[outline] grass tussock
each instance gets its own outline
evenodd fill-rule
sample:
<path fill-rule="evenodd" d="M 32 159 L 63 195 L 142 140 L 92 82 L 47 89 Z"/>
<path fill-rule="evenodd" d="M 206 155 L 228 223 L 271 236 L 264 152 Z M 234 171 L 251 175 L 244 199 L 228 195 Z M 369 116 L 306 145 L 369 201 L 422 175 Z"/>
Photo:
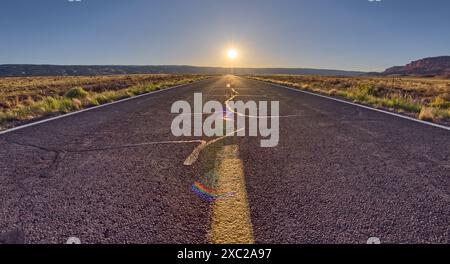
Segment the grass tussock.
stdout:
<path fill-rule="evenodd" d="M 75 88 L 71 88 L 65 95 L 66 98 L 75 99 L 83 99 L 85 98 L 90 94 L 86 91 L 85 91 L 83 87 L 73 87 Z"/>
<path fill-rule="evenodd" d="M 251 76 L 251 78 L 283 85 L 294 87 L 299 89 L 332 96 L 342 97 L 349 100 L 359 103 L 373 106 L 377 108 L 385 108 L 389 110 L 414 115 L 421 120 L 434 121 L 450 121 L 450 80 L 446 79 L 418 78 L 347 77 L 334 77 L 312 76 L 290 75 L 270 75 L 268 76 Z"/>
<path fill-rule="evenodd" d="M 431 104 L 432 107 L 440 109 L 446 109 L 450 108 L 450 96 L 446 94 L 442 95 L 441 95 L 435 98 Z"/>
<path fill-rule="evenodd" d="M 427 107 L 423 107 L 420 112 L 419 117 L 420 120 L 427 121 L 433 121 L 435 114 L 434 116 L 434 112 L 433 108 Z"/>

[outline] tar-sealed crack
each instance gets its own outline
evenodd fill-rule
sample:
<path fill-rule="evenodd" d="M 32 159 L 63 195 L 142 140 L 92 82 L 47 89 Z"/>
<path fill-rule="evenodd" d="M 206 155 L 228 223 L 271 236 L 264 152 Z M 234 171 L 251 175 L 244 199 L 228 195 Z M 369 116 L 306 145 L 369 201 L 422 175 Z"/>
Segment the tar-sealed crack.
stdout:
<path fill-rule="evenodd" d="M 171 141 L 151 142 L 147 142 L 132 144 L 127 144 L 111 146 L 97 147 L 88 148 L 82 149 L 68 149 L 62 150 L 52 149 L 44 147 L 29 143 L 22 143 L 9 140 L 5 140 L 7 143 L 25 147 L 30 147 L 53 154 L 54 156 L 53 160 L 49 164 L 47 169 L 40 175 L 41 178 L 45 178 L 49 177 L 50 172 L 57 169 L 59 164 L 62 160 L 65 153 L 81 153 L 102 151 L 118 149 L 135 148 L 161 144 L 197 143 L 203 144 L 207 143 L 201 140 L 179 141 Z"/>
<path fill-rule="evenodd" d="M 54 156 L 52 160 L 48 166 L 46 170 L 39 175 L 40 178 L 48 178 L 50 173 L 53 169 L 56 169 L 60 161 L 60 157 L 64 155 L 62 153 L 65 151 L 51 149 L 44 147 L 28 143 L 23 143 L 12 141 L 5 139 L 7 143 L 24 147 L 29 147 L 33 148 L 50 153 L 52 153 Z"/>

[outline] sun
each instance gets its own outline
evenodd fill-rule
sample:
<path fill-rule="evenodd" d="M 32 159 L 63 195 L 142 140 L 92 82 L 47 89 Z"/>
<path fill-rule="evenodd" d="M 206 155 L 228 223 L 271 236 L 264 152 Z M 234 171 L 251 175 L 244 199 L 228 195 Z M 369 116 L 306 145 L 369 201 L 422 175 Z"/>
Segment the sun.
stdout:
<path fill-rule="evenodd" d="M 234 59 L 237 57 L 238 53 L 236 49 L 231 49 L 229 50 L 228 50 L 227 54 L 229 58 L 233 60 Z"/>

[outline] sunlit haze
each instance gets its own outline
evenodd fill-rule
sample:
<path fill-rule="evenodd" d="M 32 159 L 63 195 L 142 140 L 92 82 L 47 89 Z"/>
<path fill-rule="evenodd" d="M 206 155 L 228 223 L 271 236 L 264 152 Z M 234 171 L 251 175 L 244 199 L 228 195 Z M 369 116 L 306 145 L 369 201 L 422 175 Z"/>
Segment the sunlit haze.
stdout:
<path fill-rule="evenodd" d="M 446 34 L 450 26 L 450 2 L 445 0 L 426 1 L 412 0 L 381 1 L 355 0 L 342 1 L 330 0 L 250 0 L 246 1 L 166 0 L 136 0 L 132 1 L 110 0 L 83 0 L 79 2 L 63 0 L 47 0 L 33 1 L 20 0 L 16 1 L 3 1 L 0 5 L 0 25 L 2 32 L 0 55 L 2 64 L 22 63 L 45 64 L 89 64 L 168 65 L 227 66 L 231 63 L 228 56 L 222 56 L 231 44 L 240 52 L 235 67 L 308 67 L 372 71 L 381 70 L 394 65 L 402 65 L 419 58 L 450 54 L 450 34 Z"/>

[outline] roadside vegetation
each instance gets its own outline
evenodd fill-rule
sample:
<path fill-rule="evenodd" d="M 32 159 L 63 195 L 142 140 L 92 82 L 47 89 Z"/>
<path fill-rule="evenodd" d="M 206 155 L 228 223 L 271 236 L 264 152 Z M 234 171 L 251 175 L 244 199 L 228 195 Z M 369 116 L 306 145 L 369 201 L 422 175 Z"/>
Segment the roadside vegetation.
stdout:
<path fill-rule="evenodd" d="M 52 77 L 0 78 L 0 128 L 2 129 L 19 124 L 32 119 L 74 111 L 89 107 L 103 104 L 126 98 L 178 85 L 191 83 L 209 77 L 204 75 L 167 75 L 159 74 L 157 75 L 128 75 L 106 76 L 80 77 Z"/>
<path fill-rule="evenodd" d="M 446 79 L 399 77 L 334 77 L 312 76 L 288 75 L 273 75 L 269 76 L 251 76 L 251 78 L 283 85 L 334 97 L 340 97 L 354 102 L 401 113 L 418 118 L 422 120 L 446 123 L 450 124 L 450 80 Z"/>

